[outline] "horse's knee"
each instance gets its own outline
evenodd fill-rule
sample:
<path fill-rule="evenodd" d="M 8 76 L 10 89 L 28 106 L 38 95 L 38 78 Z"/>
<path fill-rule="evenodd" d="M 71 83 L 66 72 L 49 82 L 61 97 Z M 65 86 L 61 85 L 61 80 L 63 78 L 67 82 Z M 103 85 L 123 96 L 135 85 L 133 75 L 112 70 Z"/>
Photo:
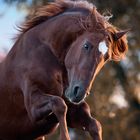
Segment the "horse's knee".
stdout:
<path fill-rule="evenodd" d="M 91 135 L 97 135 L 97 136 L 102 134 L 102 127 L 100 123 L 100 122 L 95 119 L 92 119 L 91 123 L 90 123 L 88 128 Z"/>
<path fill-rule="evenodd" d="M 67 107 L 63 99 L 57 96 L 50 96 L 46 97 L 45 95 L 44 101 L 43 101 L 38 104 L 33 104 L 30 109 L 29 112 L 29 116 L 32 122 L 37 122 L 43 118 L 48 114 L 48 115 L 52 112 L 58 117 L 56 118 L 66 115 L 67 109 Z"/>
<path fill-rule="evenodd" d="M 62 98 L 58 97 L 54 97 L 53 102 L 53 107 L 52 111 L 58 116 L 58 115 L 61 116 L 66 115 L 67 110 L 67 106 L 65 102 Z"/>

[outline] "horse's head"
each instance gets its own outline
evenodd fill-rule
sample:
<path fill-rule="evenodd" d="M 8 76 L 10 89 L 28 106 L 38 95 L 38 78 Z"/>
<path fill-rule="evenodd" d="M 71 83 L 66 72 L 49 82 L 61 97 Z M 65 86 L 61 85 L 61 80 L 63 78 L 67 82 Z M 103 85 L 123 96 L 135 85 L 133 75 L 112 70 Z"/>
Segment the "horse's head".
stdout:
<path fill-rule="evenodd" d="M 125 51 L 126 51 L 127 47 L 126 37 L 125 36 L 126 32 L 114 30 L 108 28 L 106 33 L 100 32 L 94 32 L 92 33 L 87 31 L 77 38 L 70 48 L 66 56 L 65 60 L 65 64 L 68 74 L 68 79 L 69 85 L 65 93 L 65 95 L 68 99 L 69 101 L 74 103 L 78 103 L 84 99 L 90 92 L 91 87 L 96 75 L 107 61 L 109 60 L 113 60 L 118 61 L 123 56 Z"/>
<path fill-rule="evenodd" d="M 46 46 L 50 46 L 50 48 L 53 53 L 60 61 L 60 62 L 64 63 L 68 74 L 68 86 L 65 92 L 65 96 L 72 102 L 78 103 L 82 100 L 89 94 L 91 87 L 96 75 L 102 67 L 107 61 L 112 59 L 116 61 L 120 60 L 125 53 L 127 49 L 127 43 L 125 35 L 127 33 L 118 31 L 115 27 L 108 22 L 108 17 L 109 16 L 105 17 L 98 13 L 95 6 L 87 2 L 82 0 L 74 1 L 56 0 L 56 2 L 52 3 L 48 6 L 43 7 L 35 13 L 35 17 L 27 22 L 23 28 L 22 26 L 22 32 L 25 32 L 42 22 L 45 22 L 41 27 L 41 28 L 45 29 L 39 35 L 41 40 Z M 50 20 L 49 23 L 44 21 Z M 47 23 L 47 28 L 45 27 Z"/>

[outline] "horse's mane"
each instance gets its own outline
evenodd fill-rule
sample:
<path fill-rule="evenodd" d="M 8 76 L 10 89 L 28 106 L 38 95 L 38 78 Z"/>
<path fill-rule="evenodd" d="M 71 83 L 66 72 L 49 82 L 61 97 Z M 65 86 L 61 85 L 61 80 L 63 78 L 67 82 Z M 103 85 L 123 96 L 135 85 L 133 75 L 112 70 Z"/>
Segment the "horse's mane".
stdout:
<path fill-rule="evenodd" d="M 65 10 L 73 8 L 84 8 L 90 10 L 88 11 L 92 11 L 95 6 L 92 4 L 86 1 L 80 0 L 75 1 L 67 0 L 55 0 L 55 2 L 52 2 L 47 5 L 36 8 L 36 9 L 30 17 L 21 27 L 19 27 L 20 32 L 24 33 L 35 26 L 43 22 L 44 22 L 51 17 L 52 17 L 64 12 Z"/>
<path fill-rule="evenodd" d="M 94 28 L 99 28 L 94 25 L 100 25 L 99 29 L 100 28 L 102 28 L 101 26 L 107 30 L 108 32 L 115 33 L 118 31 L 113 25 L 108 22 L 108 16 L 103 16 L 99 13 L 96 11 L 96 7 L 92 4 L 84 0 L 78 0 L 74 1 L 70 0 L 55 0 L 55 2 L 52 2 L 47 5 L 37 8 L 33 14 L 19 29 L 22 34 L 29 30 L 37 25 L 41 24 L 41 23 L 46 21 L 47 20 L 51 17 L 55 16 L 62 13 L 66 10 L 73 8 L 83 8 L 89 10 L 92 16 L 93 14 L 94 18 L 94 19 L 91 21 L 95 23 L 90 23 L 91 26 L 92 24 Z M 115 42 L 114 48 L 112 48 L 112 59 L 116 61 L 119 61 L 124 56 L 126 52 L 128 47 L 127 44 L 126 37 L 123 38 L 119 40 L 120 41 Z M 84 28 L 88 26 L 86 25 L 85 27 L 85 21 L 82 23 L 81 24 Z M 87 17 L 86 24 L 88 23 L 88 19 Z M 113 37 L 112 40 L 111 38 L 112 42 L 113 42 Z"/>

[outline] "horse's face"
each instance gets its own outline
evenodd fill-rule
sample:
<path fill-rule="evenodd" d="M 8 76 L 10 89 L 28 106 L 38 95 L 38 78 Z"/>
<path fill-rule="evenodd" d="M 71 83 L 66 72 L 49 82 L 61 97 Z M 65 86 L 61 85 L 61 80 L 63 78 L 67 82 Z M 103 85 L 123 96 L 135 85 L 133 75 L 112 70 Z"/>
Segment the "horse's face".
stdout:
<path fill-rule="evenodd" d="M 110 57 L 110 45 L 107 36 L 106 36 L 102 33 L 95 33 L 97 34 L 91 33 L 86 33 L 81 36 L 73 43 L 68 52 L 65 59 L 65 64 L 68 74 L 69 87 L 67 89 L 65 93 L 65 96 L 72 102 L 73 102 L 77 103 L 81 101 L 89 94 L 91 87 L 92 84 L 96 75 L 105 63 Z"/>

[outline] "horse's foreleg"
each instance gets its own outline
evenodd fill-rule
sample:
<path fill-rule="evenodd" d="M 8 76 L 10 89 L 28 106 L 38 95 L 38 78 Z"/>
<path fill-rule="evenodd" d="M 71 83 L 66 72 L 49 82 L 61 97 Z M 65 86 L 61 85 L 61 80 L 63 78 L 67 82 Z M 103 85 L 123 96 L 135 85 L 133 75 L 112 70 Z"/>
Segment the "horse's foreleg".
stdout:
<path fill-rule="evenodd" d="M 56 116 L 59 122 L 60 128 L 60 130 L 61 140 L 69 140 L 69 136 L 67 127 L 66 118 L 67 107 L 63 99 L 60 98 L 60 97 L 48 95 L 42 95 L 44 96 L 38 95 L 37 99 L 39 100 L 32 103 L 36 105 L 32 106 L 32 112 L 31 112 L 34 118 L 34 120 L 38 121 L 39 120 L 45 118 L 46 115 L 50 113 L 54 113 Z M 39 103 L 34 103 L 37 102 Z"/>
<path fill-rule="evenodd" d="M 102 128 L 100 122 L 95 119 L 91 117 L 88 125 L 85 125 L 85 130 L 87 130 L 90 134 L 92 136 L 93 140 L 102 140 Z"/>
<path fill-rule="evenodd" d="M 30 118 L 34 123 L 39 123 L 39 122 L 44 120 L 48 117 L 47 116 L 51 115 L 51 113 L 54 113 L 56 116 L 59 122 L 60 127 L 61 139 L 62 140 L 70 140 L 67 127 L 66 118 L 67 107 L 63 99 L 57 96 L 50 95 L 42 93 L 41 91 L 33 86 L 28 87 L 24 89 L 24 98 L 27 111 Z"/>
<path fill-rule="evenodd" d="M 74 104 L 69 104 L 68 107 L 67 119 L 68 125 L 69 126 L 73 128 L 76 128 L 84 130 L 89 132 L 91 136 L 93 139 L 94 140 L 102 140 L 102 128 L 100 123 L 90 115 L 90 109 L 87 103 L 84 102 L 76 105 Z"/>

